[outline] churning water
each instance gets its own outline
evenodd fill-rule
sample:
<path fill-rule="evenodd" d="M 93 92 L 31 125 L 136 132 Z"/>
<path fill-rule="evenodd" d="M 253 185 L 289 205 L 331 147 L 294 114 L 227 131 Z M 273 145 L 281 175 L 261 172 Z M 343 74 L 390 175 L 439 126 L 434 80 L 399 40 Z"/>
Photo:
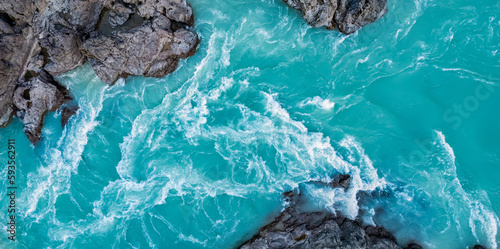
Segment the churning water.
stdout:
<path fill-rule="evenodd" d="M 496 0 L 389 0 L 388 15 L 348 37 L 335 31 L 311 28 L 297 12 L 278 0 L 190 0 L 196 19 L 195 29 L 200 35 L 201 43 L 196 55 L 182 62 L 174 73 L 162 79 L 131 77 L 112 86 L 104 85 L 87 64 L 58 78 L 73 94 L 80 108 L 64 129 L 60 124 L 61 113 L 49 113 L 45 120 L 42 142 L 36 147 L 30 145 L 18 120 L 0 131 L 0 158 L 7 159 L 7 139 L 15 138 L 18 152 L 17 243 L 7 240 L 6 224 L 2 225 L 0 248 L 233 248 L 248 239 L 282 209 L 281 193 L 299 187 L 314 207 L 340 211 L 351 218 L 360 217 L 366 222 L 385 226 L 404 244 L 414 240 L 429 248 L 461 248 L 478 243 L 496 249 L 499 243 L 500 183 L 500 3 Z M 310 181 L 330 181 L 336 173 L 349 173 L 353 179 L 350 190 L 325 188 Z M 2 180 L 0 186 L 0 208 L 7 213 L 7 181 Z M 6 179 L 7 171 L 2 167 L 2 179 Z"/>

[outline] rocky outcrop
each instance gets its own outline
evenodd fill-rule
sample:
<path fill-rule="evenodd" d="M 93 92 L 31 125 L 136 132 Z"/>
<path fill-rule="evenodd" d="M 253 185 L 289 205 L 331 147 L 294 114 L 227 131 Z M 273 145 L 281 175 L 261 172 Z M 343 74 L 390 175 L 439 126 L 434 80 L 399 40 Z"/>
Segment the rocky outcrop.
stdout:
<path fill-rule="evenodd" d="M 328 212 L 302 212 L 297 194 L 291 192 L 287 192 L 284 197 L 290 202 L 290 206 L 282 212 L 280 216 L 260 230 L 258 234 L 248 241 L 243 244 L 240 248 L 245 249 L 304 248 L 304 249 L 327 248 L 350 248 L 354 249 L 369 248 L 377 248 L 398 249 L 397 240 L 386 230 L 382 227 L 364 226 L 358 222 L 346 218 L 340 214 L 336 215 Z"/>
<path fill-rule="evenodd" d="M 162 15 L 173 21 L 182 23 L 186 24 L 190 26 L 194 25 L 194 20 L 192 10 L 185 0 L 124 0 L 124 2 L 130 4 L 134 4 L 137 8 L 140 15 L 145 18 L 149 19 L 158 16 Z"/>
<path fill-rule="evenodd" d="M 47 30 L 40 35 L 40 44 L 44 49 L 46 63 L 42 66 L 45 70 L 53 75 L 59 75 L 76 68 L 86 62 L 86 58 L 82 53 L 80 47 L 82 42 L 81 33 L 75 30 L 72 25 L 59 14 L 57 14 L 50 17 Z M 40 54 L 43 58 L 44 55 Z"/>
<path fill-rule="evenodd" d="M 65 102 L 71 100 L 69 93 L 65 88 L 60 86 L 49 74 L 44 71 L 42 71 L 40 75 L 18 85 L 14 92 L 13 99 L 14 104 L 17 110 L 16 114 L 21 122 L 25 125 L 23 130 L 33 144 L 36 144 L 40 139 L 41 132 L 44 116 L 47 111 L 55 111 Z"/>
<path fill-rule="evenodd" d="M 36 39 L 31 28 L 17 25 L 15 24 L 20 20 L 15 20 L 6 14 L 4 13 L 0 13 L 0 126 L 4 126 L 10 121 L 12 116 L 14 113 L 14 108 L 12 98 L 14 90 L 20 80 L 21 82 L 29 66 L 36 66 L 32 59 L 33 52 L 37 46 Z M 1 2 L 0 6 L 8 2 Z M 17 11 L 12 12 L 17 13 Z"/>
<path fill-rule="evenodd" d="M 350 187 L 351 183 L 351 179 L 350 175 L 344 174 L 338 174 L 340 175 L 335 176 L 331 182 L 330 181 L 329 186 L 333 188 L 337 188 L 341 187 L 345 190 L 346 190 Z"/>
<path fill-rule="evenodd" d="M 301 12 L 304 19 L 313 27 L 325 27 L 329 29 L 338 28 L 339 31 L 346 34 L 350 34 L 358 30 L 362 27 L 375 21 L 383 16 L 387 11 L 387 0 L 284 0 L 287 4 Z"/>
<path fill-rule="evenodd" d="M 335 214 L 325 211 L 316 212 L 304 211 L 304 201 L 299 194 L 292 191 L 284 193 L 285 202 L 289 205 L 275 220 L 261 229 L 257 234 L 238 248 L 245 249 L 275 249 L 282 248 L 307 249 L 340 248 L 363 249 L 397 249 L 401 248 L 398 244 L 396 238 L 384 228 L 379 226 L 364 226 L 361 222 L 348 219 L 339 213 Z M 331 183 L 325 184 L 334 187 L 350 188 L 350 179 L 349 175 L 339 175 Z M 414 243 L 410 243 L 407 248 L 417 249 L 422 247 Z"/>
<path fill-rule="evenodd" d="M 66 126 L 66 125 L 71 117 L 76 114 L 79 108 L 78 106 L 65 106 L 62 110 L 61 120 L 61 124 L 63 127 Z"/>
<path fill-rule="evenodd" d="M 113 84 L 118 78 L 130 75 L 144 75 L 148 77 L 162 77 L 172 72 L 176 69 L 179 59 L 193 55 L 199 42 L 198 38 L 196 34 L 183 28 L 175 30 L 171 29 L 171 21 L 165 17 L 160 17 L 149 21 L 145 21 L 142 25 L 128 30 L 123 30 L 115 32 L 112 36 L 105 35 L 101 35 L 86 40 L 83 45 L 83 50 L 87 57 L 89 57 L 92 65 L 96 73 L 104 83 Z"/>
<path fill-rule="evenodd" d="M 192 9 L 184 0 L 22 0 L 1 0 L 0 5 L 0 126 L 5 126 L 16 114 L 25 125 L 24 129 L 29 139 L 34 143 L 39 139 L 43 114 L 56 108 L 67 99 L 64 89 L 58 86 L 59 92 L 51 90 L 54 82 L 52 78 L 48 78 L 47 73 L 55 76 L 76 68 L 89 60 L 96 73 L 104 83 L 113 84 L 118 78 L 130 75 L 144 75 L 150 77 L 162 77 L 174 71 L 180 59 L 193 55 L 199 42 L 198 36 L 189 29 L 194 23 Z M 30 94 L 30 100 L 23 99 L 19 89 L 29 89 L 37 94 Z M 43 90 L 48 90 L 47 95 L 39 94 Z M 17 98 L 14 104 L 13 97 Z M 30 108 L 26 107 L 31 102 Z"/>
<path fill-rule="evenodd" d="M 180 59 L 186 58 L 194 54 L 199 43 L 198 36 L 188 28 L 194 24 L 191 7 L 183 0 L 151 0 L 145 1 L 127 0 L 122 4 L 118 3 L 113 5 L 109 13 L 105 13 L 97 35 L 91 37 L 83 42 L 82 49 L 84 53 L 90 60 L 92 67 L 103 82 L 111 84 L 121 77 L 125 77 L 129 75 L 144 75 L 148 77 L 162 77 L 174 71 Z M 137 13 L 133 15 L 135 9 Z"/>

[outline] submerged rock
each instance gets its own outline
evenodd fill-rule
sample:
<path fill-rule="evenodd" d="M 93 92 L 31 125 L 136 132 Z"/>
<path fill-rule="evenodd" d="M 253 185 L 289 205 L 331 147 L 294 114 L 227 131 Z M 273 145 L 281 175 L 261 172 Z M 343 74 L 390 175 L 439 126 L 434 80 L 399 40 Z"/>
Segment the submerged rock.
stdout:
<path fill-rule="evenodd" d="M 486 248 L 480 245 L 475 245 L 471 248 L 476 249 L 486 249 Z"/>
<path fill-rule="evenodd" d="M 79 108 L 78 106 L 66 106 L 62 109 L 62 113 L 61 122 L 62 127 L 66 126 L 66 125 L 71 117 L 74 115 L 75 115 Z"/>
<path fill-rule="evenodd" d="M 312 183 L 320 185 L 327 187 L 336 188 L 343 188 L 345 192 L 346 191 L 350 188 L 351 182 L 351 176 L 347 174 L 338 174 L 332 178 L 332 181 L 328 183 L 326 183 L 322 181 L 310 181 L 310 183 Z"/>
<path fill-rule="evenodd" d="M 340 174 L 336 176 L 335 176 L 332 182 L 329 183 L 329 186 L 335 188 L 341 187 L 342 188 L 345 190 L 346 190 L 350 187 L 351 181 L 351 176 L 347 174 Z"/>
<path fill-rule="evenodd" d="M 15 106 L 17 110 L 16 114 L 21 122 L 25 125 L 23 130 L 33 144 L 36 144 L 40 139 L 44 115 L 49 111 L 55 111 L 65 102 L 71 99 L 67 90 L 63 87 L 59 86 L 57 82 L 46 72 L 42 71 L 40 75 L 28 81 L 21 84 L 15 89 L 13 98 Z"/>
<path fill-rule="evenodd" d="M 284 0 L 287 4 L 301 12 L 304 19 L 313 27 L 325 27 L 329 29 L 338 28 L 339 31 L 346 34 L 350 34 L 358 30 L 362 27 L 375 21 L 387 13 L 387 0 Z"/>
<path fill-rule="evenodd" d="M 407 249 L 423 249 L 423 247 L 418 244 L 414 243 L 410 243 L 404 248 Z"/>

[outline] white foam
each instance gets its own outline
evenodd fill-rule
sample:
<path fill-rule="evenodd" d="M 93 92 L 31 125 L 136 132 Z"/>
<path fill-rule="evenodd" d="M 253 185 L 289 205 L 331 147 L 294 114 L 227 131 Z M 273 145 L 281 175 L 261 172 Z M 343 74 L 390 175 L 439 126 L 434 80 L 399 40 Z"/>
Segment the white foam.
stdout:
<path fill-rule="evenodd" d="M 324 110 L 330 110 L 334 108 L 335 104 L 335 102 L 333 102 L 328 99 L 324 99 L 318 96 L 316 96 L 312 98 L 308 98 L 304 100 L 299 103 L 299 107 L 302 107 L 310 105 L 315 106 Z"/>
<path fill-rule="evenodd" d="M 83 151 L 88 140 L 88 135 L 95 127 L 98 123 L 95 120 L 102 108 L 102 103 L 104 99 L 108 86 L 104 85 L 95 77 L 87 86 L 88 94 L 87 98 L 82 98 L 79 103 L 80 109 L 67 127 L 70 127 L 65 129 L 55 148 L 48 148 L 46 153 L 47 157 L 45 159 L 46 166 L 39 167 L 35 177 L 31 172 L 28 176 L 28 186 L 32 195 L 25 203 L 29 206 L 27 209 L 27 215 L 34 213 L 41 198 L 49 198 L 49 204 L 37 213 L 41 213 L 37 219 L 43 215 L 53 211 L 53 205 L 59 195 L 68 191 L 72 174 L 77 174 L 77 168 L 80 161 Z"/>
<path fill-rule="evenodd" d="M 488 248 L 497 249 L 498 243 L 496 240 L 498 227 L 500 223 L 498 216 L 488 207 L 479 200 L 474 197 L 471 193 L 467 193 L 463 188 L 456 172 L 455 155 L 451 146 L 446 142 L 444 134 L 439 131 L 435 131 L 438 138 L 438 143 L 446 150 L 445 166 L 446 164 L 445 175 L 449 178 L 444 181 L 448 181 L 460 196 L 453 195 L 447 196 L 452 200 L 458 197 L 459 204 L 453 204 L 455 210 L 455 214 L 457 213 L 460 205 L 465 205 L 467 208 L 469 213 L 469 226 L 474 237 L 480 242 L 481 240 L 480 236 L 478 236 L 478 232 L 482 232 L 486 237 L 488 242 Z M 482 195 L 485 202 L 490 203 L 485 192 Z M 462 228 L 460 225 L 460 221 L 456 221 L 458 228 Z M 481 227 L 475 227 L 477 222 Z M 458 215 L 454 218 L 458 220 Z"/>

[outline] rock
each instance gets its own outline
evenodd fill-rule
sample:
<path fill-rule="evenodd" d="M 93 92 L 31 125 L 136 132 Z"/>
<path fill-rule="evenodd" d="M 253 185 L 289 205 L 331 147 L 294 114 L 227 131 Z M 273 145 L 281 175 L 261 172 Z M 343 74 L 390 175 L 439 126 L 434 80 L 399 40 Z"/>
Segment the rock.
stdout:
<path fill-rule="evenodd" d="M 485 249 L 487 248 L 480 245 L 475 245 L 474 244 L 473 249 Z"/>
<path fill-rule="evenodd" d="M 320 181 L 310 181 L 310 183 L 312 183 L 327 187 L 336 188 L 343 188 L 345 192 L 346 191 L 349 189 L 351 181 L 351 176 L 347 174 L 339 174 L 335 176 L 334 176 L 332 181 L 328 183 L 327 183 Z"/>
<path fill-rule="evenodd" d="M 109 14 L 109 22 L 112 27 L 114 27 L 122 25 L 128 20 L 131 14 L 133 14 L 133 10 L 132 10 L 121 4 L 117 3 L 118 4 L 113 5 L 113 7 Z"/>
<path fill-rule="evenodd" d="M 25 23 L 31 24 L 35 11 L 35 7 L 33 1 L 21 0 L 2 0 L 0 3 L 0 12 L 4 12 L 16 25 L 21 25 Z"/>
<path fill-rule="evenodd" d="M 45 74 L 59 75 L 75 68 L 89 60 L 97 74 L 104 82 L 112 84 L 120 77 L 131 75 L 144 75 L 150 77 L 162 77 L 174 71 L 180 59 L 193 55 L 199 42 L 197 35 L 188 28 L 194 24 L 192 10 L 185 0 L 105 0 L 1 0 L 0 8 L 0 126 L 7 125 L 15 113 L 25 124 L 25 132 L 33 143 L 39 140 L 44 111 L 51 111 L 65 101 L 64 91 L 54 91 L 52 86 L 57 84 Z M 14 94 L 14 89 L 27 89 L 36 93 L 28 100 L 20 98 L 18 90 Z M 36 105 L 34 110 L 27 108 L 28 102 Z M 48 91 L 46 95 L 39 94 L 43 89 Z M 14 107 L 13 97 L 18 97 Z M 23 107 L 15 112 L 15 106 Z"/>
<path fill-rule="evenodd" d="M 65 17 L 69 24 L 71 28 L 80 33 L 85 34 L 90 32 L 94 30 L 99 20 L 101 12 L 102 12 L 106 2 L 109 1 L 95 0 L 67 0 L 67 8 L 61 12 Z"/>
<path fill-rule="evenodd" d="M 124 0 L 125 3 L 135 4 L 136 5 L 140 15 L 146 19 L 150 19 L 156 16 L 163 15 L 169 19 L 174 21 L 183 23 L 189 26 L 194 25 L 194 20 L 193 16 L 192 9 L 188 3 L 184 0 Z"/>
<path fill-rule="evenodd" d="M 70 118 L 74 115 L 75 115 L 79 108 L 78 106 L 65 106 L 62 110 L 61 124 L 63 128 L 66 124 L 67 124 Z"/>
<path fill-rule="evenodd" d="M 302 212 L 300 207 L 301 203 L 300 196 L 291 192 L 284 193 L 285 200 L 291 204 L 271 223 L 262 228 L 256 235 L 239 247 L 243 249 L 267 249 L 282 248 L 307 249 L 340 248 L 363 249 L 367 248 L 384 249 L 382 248 L 395 249 L 400 248 L 395 237 L 384 228 L 379 226 L 375 227 L 371 226 L 363 227 L 359 222 L 351 220 L 339 214 L 336 215 L 328 212 Z"/>
<path fill-rule="evenodd" d="M 71 99 L 67 90 L 59 85 L 48 73 L 42 71 L 40 75 L 20 84 L 15 90 L 13 97 L 14 104 L 17 109 L 16 115 L 24 125 L 24 129 L 23 130 L 33 144 L 36 144 L 40 139 L 44 115 L 48 111 L 55 111 L 65 102 Z"/>
<path fill-rule="evenodd" d="M 37 44 L 31 29 L 28 27 L 23 28 L 16 26 L 14 21 L 4 20 L 5 19 L 10 19 L 11 17 L 5 14 L 4 14 L 0 22 L 2 27 L 0 34 L 0 126 L 5 127 L 10 121 L 14 111 L 12 99 L 13 93 L 17 83 L 24 75 L 30 61 L 31 55 L 36 49 Z M 2 2 L 2 5 L 9 2 Z"/>
<path fill-rule="evenodd" d="M 333 20 L 335 12 L 337 8 L 337 0 L 285 0 L 286 3 L 292 7 L 301 11 L 304 19 L 313 27 L 323 27 L 332 28 L 334 24 L 332 20 Z"/>
<path fill-rule="evenodd" d="M 368 226 L 364 228 L 364 229 L 368 235 L 377 237 L 378 238 L 385 238 L 389 239 L 393 241 L 396 241 L 396 238 L 384 228 L 380 226 Z"/>
<path fill-rule="evenodd" d="M 51 61 L 44 68 L 45 70 L 53 75 L 59 75 L 76 68 L 84 63 L 86 59 L 80 50 L 81 41 L 80 36 L 76 31 L 69 27 L 70 24 L 65 21 L 62 17 L 56 15 L 52 17 L 51 23 L 48 29 L 44 34 L 40 41 L 43 48 L 45 49 L 49 56 L 47 59 Z"/>
<path fill-rule="evenodd" d="M 102 81 L 109 84 L 113 84 L 120 77 L 125 77 L 129 75 L 144 75 L 150 77 L 162 77 L 172 72 L 176 69 L 179 59 L 193 55 L 199 42 L 197 35 L 190 31 L 183 29 L 173 32 L 169 30 L 162 29 L 158 29 L 158 25 L 154 25 L 156 29 L 152 27 L 154 22 L 149 21 L 140 26 L 127 31 L 122 31 L 116 32 L 114 36 L 108 36 L 102 35 L 89 39 L 84 42 L 82 47 L 84 52 L 87 57 L 92 58 L 90 61 L 96 73 Z"/>
<path fill-rule="evenodd" d="M 30 77 L 35 74 L 39 74 L 45 64 L 45 57 L 42 53 L 42 49 L 38 42 L 36 40 L 33 46 L 32 54 L 30 58 L 28 58 L 28 63 L 26 66 L 25 70 L 28 71 L 25 73 L 30 75 L 29 76 L 25 75 L 25 79 Z"/>
<path fill-rule="evenodd" d="M 8 34 L 15 33 L 12 27 L 8 22 L 1 19 L 0 20 L 0 33 L 3 34 Z"/>
<path fill-rule="evenodd" d="M 423 247 L 418 244 L 414 243 L 410 243 L 404 248 L 407 249 L 423 249 Z"/>
<path fill-rule="evenodd" d="M 127 9 L 136 8 L 140 16 L 147 20 L 134 27 L 124 27 L 118 30 L 109 30 L 104 26 L 106 30 L 84 41 L 82 47 L 85 56 L 89 58 L 93 69 L 102 81 L 109 84 L 113 84 L 121 77 L 126 77 L 130 75 L 143 75 L 149 77 L 162 77 L 173 72 L 176 68 L 180 59 L 187 58 L 195 53 L 199 40 L 197 34 L 188 30 L 186 25 L 193 25 L 194 21 L 191 7 L 183 0 L 148 0 L 144 1 L 132 0 L 124 0 L 128 7 L 124 5 L 115 5 L 109 15 L 110 27 L 117 27 L 124 24 L 124 20 L 129 18 L 129 13 Z M 172 22 L 177 23 L 173 29 Z"/>
<path fill-rule="evenodd" d="M 171 30 L 171 20 L 164 16 L 160 16 L 156 18 L 155 18 L 152 25 L 153 29 L 158 30 L 158 29 L 167 30 Z"/>
<path fill-rule="evenodd" d="M 15 83 L 17 79 L 20 75 L 16 74 L 17 70 L 18 72 L 21 65 L 13 64 L 10 59 L 14 56 L 15 51 L 18 51 L 19 47 L 15 45 L 22 41 L 22 36 L 13 34 L 15 35 L 0 34 L 1 38 L 0 39 L 0 125 L 5 126 L 9 122 L 11 118 L 13 113 L 12 102 L 12 96 L 15 87 Z"/>
<path fill-rule="evenodd" d="M 350 187 L 351 179 L 350 175 L 346 174 L 340 174 L 335 177 L 334 177 L 333 181 L 329 183 L 329 187 L 330 186 L 334 188 L 342 187 L 345 191 L 346 190 Z"/>
<path fill-rule="evenodd" d="M 336 27 L 343 33 L 350 34 L 358 30 L 362 27 L 375 21 L 383 16 L 387 11 L 387 0 L 283 0 L 290 6 L 302 12 L 303 17 L 312 27 L 325 27 L 329 29 L 332 29 Z"/>

